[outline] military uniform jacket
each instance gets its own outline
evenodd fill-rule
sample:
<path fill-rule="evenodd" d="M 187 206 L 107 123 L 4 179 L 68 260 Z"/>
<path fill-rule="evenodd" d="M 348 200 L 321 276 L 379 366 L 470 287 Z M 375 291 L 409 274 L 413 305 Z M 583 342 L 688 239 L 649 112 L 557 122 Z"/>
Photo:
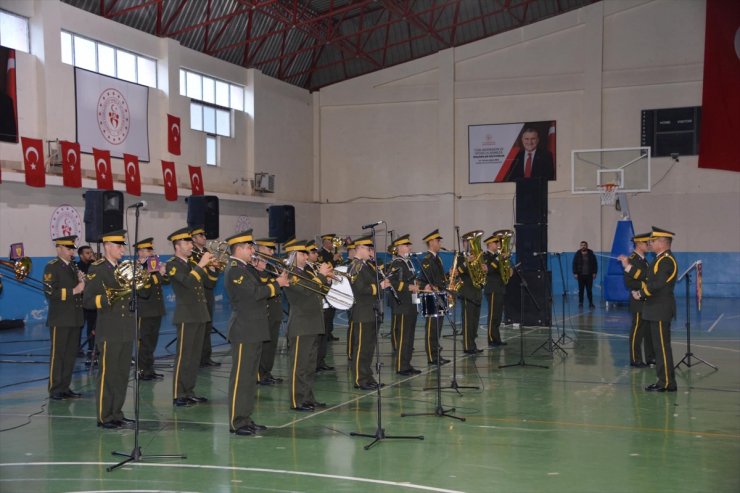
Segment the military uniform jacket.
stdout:
<path fill-rule="evenodd" d="M 267 299 L 268 309 L 268 317 L 271 322 L 282 320 L 283 314 L 282 299 L 280 290 L 278 290 L 276 294 Z M 275 281 L 275 277 L 273 274 L 265 271 L 258 271 L 260 275 L 260 280 L 263 284 L 268 285 Z"/>
<path fill-rule="evenodd" d="M 431 252 L 427 252 L 423 257 L 421 263 L 421 269 L 422 271 L 419 276 L 420 281 L 425 284 L 430 284 L 441 291 L 446 289 L 446 276 L 442 262 L 438 255 L 436 255 Z"/>
<path fill-rule="evenodd" d="M 284 289 L 290 307 L 287 330 L 289 338 L 304 335 L 323 334 L 325 330 L 323 316 L 323 296 L 300 285 L 310 285 L 311 289 L 322 291 L 327 291 L 330 285 L 326 277 L 308 268 L 302 271 L 295 267 L 295 273 L 303 276 L 312 278 L 312 281 L 300 279 L 295 275 L 288 275 L 292 284 Z"/>
<path fill-rule="evenodd" d="M 391 309 L 393 314 L 417 314 L 417 309 L 416 305 L 412 303 L 412 294 L 409 289 L 416 279 L 416 275 L 414 267 L 410 260 L 400 257 L 395 257 L 390 264 L 393 273 L 389 279 L 399 298 L 400 303 L 391 297 L 390 303 Z"/>
<path fill-rule="evenodd" d="M 218 280 L 218 273 L 213 269 L 207 268 L 203 269 L 205 274 L 203 278 L 203 287 L 205 291 L 205 295 L 208 302 L 212 306 L 215 302 L 215 296 L 213 291 Z M 194 246 L 194 251 L 199 252 L 204 252 L 207 251 Z M 197 265 L 197 263 L 191 256 L 191 263 Z"/>
<path fill-rule="evenodd" d="M 462 283 L 458 291 L 458 296 L 466 300 L 474 303 L 480 306 L 482 299 L 482 288 L 479 288 L 474 285 L 467 266 L 466 260 L 462 254 L 459 254 L 457 266 L 459 277 Z"/>
<path fill-rule="evenodd" d="M 104 258 L 93 263 L 90 267 L 88 273 L 88 279 L 84 291 L 83 301 L 85 309 L 97 310 L 96 333 L 96 341 L 127 342 L 134 340 L 135 330 L 134 315 L 130 310 L 130 296 L 125 296 L 111 305 L 105 292 L 105 288 L 117 289 L 122 287 L 117 281 L 114 273 L 116 267 Z M 141 293 L 146 294 L 146 288 Z"/>
<path fill-rule="evenodd" d="M 501 257 L 499 253 L 493 253 L 489 251 L 484 251 L 482 257 L 482 262 L 487 266 L 488 270 L 486 274 L 486 283 L 484 287 L 484 291 L 487 296 L 491 293 L 500 294 L 506 294 L 506 286 L 501 277 L 499 270 L 499 262 L 501 261 Z"/>
<path fill-rule="evenodd" d="M 632 267 L 629 272 L 624 272 L 624 279 L 626 287 L 631 291 L 639 291 L 642 286 L 642 280 L 644 280 L 649 267 L 647 260 L 635 252 L 632 252 L 628 260 Z M 642 313 L 645 301 L 644 299 L 636 300 L 630 295 L 630 313 Z"/>
<path fill-rule="evenodd" d="M 350 282 L 355 300 L 352 313 L 353 320 L 357 322 L 369 322 L 375 320 L 375 313 L 373 308 L 377 298 L 376 272 L 375 267 L 371 264 L 355 258 L 348 271 L 351 277 Z"/>
<path fill-rule="evenodd" d="M 196 264 L 173 256 L 166 262 L 166 271 L 176 297 L 176 303 L 175 312 L 172 320 L 173 324 L 188 323 L 204 323 L 210 321 L 210 317 L 207 306 L 205 291 L 203 284 L 206 274 L 204 270 Z"/>
<path fill-rule="evenodd" d="M 232 307 L 232 313 L 229 322 L 229 340 L 233 343 L 259 343 L 270 340 L 267 302 L 268 298 L 276 296 L 280 288 L 277 281 L 273 280 L 268 283 L 263 283 L 260 279 L 260 273 L 253 266 L 232 257 L 226 269 L 224 281 L 226 290 Z"/>
<path fill-rule="evenodd" d="M 79 327 L 84 324 L 83 303 L 83 294 L 72 295 L 73 289 L 79 283 L 77 266 L 74 262 L 66 263 L 58 257 L 47 263 L 44 272 L 44 282 L 50 286 L 51 292 L 46 294 L 49 305 L 47 321 L 47 326 L 52 327 L 56 326 L 67 327 Z"/>
<path fill-rule="evenodd" d="M 168 276 L 163 276 L 158 272 L 150 272 L 150 280 L 147 285 L 149 288 L 147 296 L 141 292 L 137 292 L 138 302 L 138 313 L 139 317 L 159 317 L 165 315 L 164 300 L 162 290 L 162 286 L 170 283 Z M 143 268 L 147 268 L 147 262 L 142 263 Z"/>
<path fill-rule="evenodd" d="M 649 265 L 646 277 L 641 283 L 640 294 L 646 300 L 643 309 L 643 319 L 653 321 L 664 321 L 671 320 L 675 314 L 676 309 L 675 305 L 674 288 L 678 273 L 677 263 L 670 250 L 666 250 L 656 257 L 654 261 Z"/>

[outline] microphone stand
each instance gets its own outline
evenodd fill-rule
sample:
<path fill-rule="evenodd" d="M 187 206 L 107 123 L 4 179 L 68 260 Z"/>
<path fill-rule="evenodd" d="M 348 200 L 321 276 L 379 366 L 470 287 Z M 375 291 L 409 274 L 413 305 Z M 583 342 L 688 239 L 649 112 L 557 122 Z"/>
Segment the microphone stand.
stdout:
<path fill-rule="evenodd" d="M 681 364 L 685 364 L 689 368 L 698 364 L 699 363 L 692 363 L 691 359 L 692 357 L 700 363 L 706 364 L 716 371 L 718 367 L 709 363 L 703 359 L 695 355 L 691 351 L 690 340 L 690 334 L 691 330 L 690 326 L 691 314 L 689 294 L 690 294 L 691 271 L 701 264 L 702 260 L 697 260 L 687 268 L 685 272 L 679 277 L 678 282 L 685 278 L 685 287 L 686 320 L 686 330 L 687 350 L 683 358 L 673 367 L 678 369 Z"/>
<path fill-rule="evenodd" d="M 134 358 L 135 362 L 134 371 L 134 447 L 130 453 L 113 451 L 111 455 L 125 457 L 122 461 L 112 466 L 107 467 L 106 470 L 110 472 L 130 462 L 140 462 L 145 460 L 168 459 L 166 458 L 179 459 L 186 459 L 186 455 L 149 455 L 145 456 L 142 452 L 139 439 L 140 433 L 140 389 L 139 366 L 139 345 L 140 335 L 139 316 L 136 281 L 136 267 L 138 260 L 134 259 L 132 254 L 133 272 L 130 288 L 131 292 L 130 311 L 134 313 L 135 338 L 134 343 Z M 134 244 L 138 244 L 140 205 L 135 206 L 135 225 Z"/>
<path fill-rule="evenodd" d="M 540 307 L 536 299 L 532 294 L 526 281 L 519 268 L 520 264 L 519 262 L 512 267 L 520 279 L 520 358 L 517 363 L 504 365 L 499 365 L 499 368 L 515 367 L 516 366 L 529 367 L 548 368 L 547 366 L 527 363 L 524 358 L 523 325 L 523 306 L 524 292 L 526 291 L 529 296 L 538 310 L 539 311 Z"/>
<path fill-rule="evenodd" d="M 373 438 L 373 441 L 362 448 L 368 450 L 377 443 L 386 439 L 414 439 L 423 440 L 424 436 L 420 435 L 416 436 L 398 436 L 386 435 L 382 423 L 382 410 L 381 373 L 382 363 L 380 357 L 380 342 L 379 337 L 381 318 L 383 314 L 382 302 L 383 292 L 380 288 L 380 277 L 379 268 L 376 261 L 375 275 L 376 297 L 373 307 L 375 315 L 375 326 L 374 328 L 376 337 L 375 352 L 375 366 L 377 377 L 377 424 L 375 434 L 366 434 L 355 432 L 350 432 L 350 436 L 356 436 L 369 438 Z M 376 233 L 375 230 L 376 224 L 370 226 L 373 246 L 375 244 Z M 359 354 L 355 357 L 359 358 Z"/>

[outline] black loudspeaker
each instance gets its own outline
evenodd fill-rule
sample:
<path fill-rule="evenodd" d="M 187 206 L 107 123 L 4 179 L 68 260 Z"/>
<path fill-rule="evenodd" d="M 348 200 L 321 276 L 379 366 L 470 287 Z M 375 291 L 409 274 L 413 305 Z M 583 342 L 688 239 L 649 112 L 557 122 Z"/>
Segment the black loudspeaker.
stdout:
<path fill-rule="evenodd" d="M 268 207 L 269 221 L 269 236 L 277 238 L 278 242 L 282 243 L 295 236 L 295 208 L 291 205 L 276 205 Z"/>
<path fill-rule="evenodd" d="M 507 286 L 505 302 L 505 323 L 520 323 L 526 326 L 549 326 L 551 322 L 551 271 L 546 271 L 522 272 L 532 297 L 526 290 L 522 291 L 520 277 L 515 273 Z"/>
<path fill-rule="evenodd" d="M 119 191 L 103 190 L 88 190 L 83 195 L 85 202 L 84 223 L 85 221 L 85 242 L 90 243 L 95 243 L 99 242 L 102 235 L 109 232 L 123 229 L 123 214 L 124 210 L 123 199 L 123 193 Z"/>
<path fill-rule="evenodd" d="M 547 205 L 548 183 L 547 179 L 537 178 L 529 178 L 527 179 L 519 179 L 516 183 L 516 224 L 533 224 L 537 223 L 546 224 L 548 220 L 547 217 Z"/>
<path fill-rule="evenodd" d="M 215 196 L 191 196 L 185 199 L 188 205 L 187 223 L 190 228 L 203 224 L 205 231 L 205 235 L 207 239 L 215 239 L 219 237 L 219 199 Z"/>
<path fill-rule="evenodd" d="M 547 269 L 547 224 L 515 224 L 516 238 L 516 260 L 520 265 L 520 269 L 524 271 L 538 271 Z"/>

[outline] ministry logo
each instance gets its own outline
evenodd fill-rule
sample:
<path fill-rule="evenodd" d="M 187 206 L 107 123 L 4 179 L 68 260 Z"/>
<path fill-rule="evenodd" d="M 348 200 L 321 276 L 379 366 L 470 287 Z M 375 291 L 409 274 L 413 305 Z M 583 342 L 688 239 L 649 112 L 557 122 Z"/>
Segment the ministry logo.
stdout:
<path fill-rule="evenodd" d="M 97 121 L 99 129 L 106 140 L 112 144 L 118 145 L 124 142 L 128 136 L 130 128 L 130 113 L 128 104 L 125 98 L 121 92 L 114 88 L 110 88 L 103 91 L 99 98 L 97 106 Z"/>

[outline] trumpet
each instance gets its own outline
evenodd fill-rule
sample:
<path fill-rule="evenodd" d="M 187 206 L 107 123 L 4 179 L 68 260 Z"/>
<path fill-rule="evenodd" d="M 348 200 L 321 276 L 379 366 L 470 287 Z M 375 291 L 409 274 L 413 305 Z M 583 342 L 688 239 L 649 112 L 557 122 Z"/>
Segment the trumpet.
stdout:
<path fill-rule="evenodd" d="M 228 243 L 224 241 L 213 240 L 209 240 L 203 250 L 192 250 L 191 258 L 194 263 L 199 263 L 204 253 L 209 252 L 214 257 L 209 262 L 207 266 L 221 272 L 224 270 L 229 261 L 230 255 Z"/>
<path fill-rule="evenodd" d="M 119 288 L 104 287 L 107 298 L 110 304 L 112 304 L 130 295 L 132 291 L 132 281 L 135 283 L 136 289 L 143 289 L 150 279 L 150 274 L 140 263 L 130 260 L 126 260 L 118 264 L 114 272 L 115 279 L 119 286 Z"/>
<path fill-rule="evenodd" d="M 15 277 L 8 277 L 6 278 L 23 284 L 33 289 L 49 294 L 52 288 L 48 283 L 34 278 L 29 277 L 32 265 L 32 260 L 27 257 L 22 257 L 13 261 L 0 259 L 0 270 L 13 273 Z"/>

